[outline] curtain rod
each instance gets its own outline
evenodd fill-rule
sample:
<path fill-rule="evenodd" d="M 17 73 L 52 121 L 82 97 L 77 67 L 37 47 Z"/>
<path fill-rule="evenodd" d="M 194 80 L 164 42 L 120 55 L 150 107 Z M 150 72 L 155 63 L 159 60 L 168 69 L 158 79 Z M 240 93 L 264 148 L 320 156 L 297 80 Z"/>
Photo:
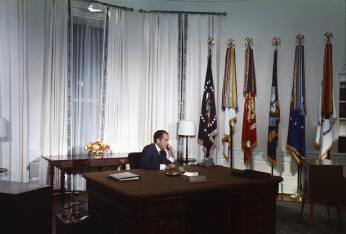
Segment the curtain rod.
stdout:
<path fill-rule="evenodd" d="M 95 0 L 90 1 L 88 2 L 92 2 L 100 4 L 105 6 L 109 6 L 125 10 L 130 11 L 134 11 L 134 9 L 129 7 L 115 5 L 108 3 L 102 2 Z"/>
<path fill-rule="evenodd" d="M 225 12 L 200 12 L 184 11 L 177 11 L 161 10 L 151 10 L 139 9 L 139 12 L 146 13 L 168 13 L 185 14 L 193 14 L 210 15 L 214 15 L 225 16 L 228 14 Z"/>

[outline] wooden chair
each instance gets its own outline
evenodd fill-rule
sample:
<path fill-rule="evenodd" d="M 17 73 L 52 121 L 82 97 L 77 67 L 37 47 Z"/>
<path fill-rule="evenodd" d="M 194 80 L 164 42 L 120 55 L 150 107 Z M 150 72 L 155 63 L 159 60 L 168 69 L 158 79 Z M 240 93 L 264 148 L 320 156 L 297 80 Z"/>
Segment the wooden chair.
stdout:
<path fill-rule="evenodd" d="M 142 156 L 142 152 L 132 152 L 128 154 L 128 160 L 130 167 L 130 169 L 140 169 L 140 157 Z"/>

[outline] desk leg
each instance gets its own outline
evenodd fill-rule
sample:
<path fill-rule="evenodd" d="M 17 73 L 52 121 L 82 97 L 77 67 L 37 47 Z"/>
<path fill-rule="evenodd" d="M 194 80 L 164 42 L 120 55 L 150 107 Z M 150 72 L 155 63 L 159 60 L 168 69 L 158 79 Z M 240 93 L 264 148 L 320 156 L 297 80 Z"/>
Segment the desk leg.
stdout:
<path fill-rule="evenodd" d="M 65 182 L 65 170 L 61 169 L 60 182 L 60 189 L 61 197 L 61 201 L 63 204 L 65 193 L 65 186 L 64 188 Z"/>
<path fill-rule="evenodd" d="M 310 234 L 311 232 L 311 228 L 313 220 L 314 206 L 314 204 L 310 202 L 310 211 L 309 218 L 307 226 L 307 234 Z"/>
<path fill-rule="evenodd" d="M 338 230 L 341 234 L 341 224 L 342 226 L 341 221 L 341 207 L 339 204 L 337 207 L 337 212 L 338 226 Z"/>
<path fill-rule="evenodd" d="M 304 209 L 305 201 L 305 197 L 303 194 L 302 198 L 301 209 L 301 215 L 303 218 L 304 214 Z"/>
<path fill-rule="evenodd" d="M 54 188 L 53 184 L 54 186 L 53 182 L 54 184 L 54 167 L 50 162 L 49 164 L 49 184 L 53 186 Z"/>

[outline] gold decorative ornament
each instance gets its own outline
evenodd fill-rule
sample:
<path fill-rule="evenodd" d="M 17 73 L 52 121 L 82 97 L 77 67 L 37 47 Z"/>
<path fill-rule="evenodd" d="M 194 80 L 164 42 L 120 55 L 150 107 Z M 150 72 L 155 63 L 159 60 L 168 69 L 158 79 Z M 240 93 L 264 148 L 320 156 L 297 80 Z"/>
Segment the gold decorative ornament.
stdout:
<path fill-rule="evenodd" d="M 300 34 L 299 33 L 296 37 L 296 41 L 297 45 L 303 45 L 304 43 L 304 35 Z"/>
<path fill-rule="evenodd" d="M 273 37 L 272 42 L 272 47 L 273 45 L 274 49 L 278 49 L 278 48 L 281 44 L 281 38 L 279 37 Z"/>
<path fill-rule="evenodd" d="M 215 40 L 211 37 L 209 37 L 208 40 L 208 45 L 211 50 L 211 47 L 215 44 Z"/>
<path fill-rule="evenodd" d="M 104 152 L 108 151 L 110 147 L 108 146 L 110 145 L 105 144 L 98 140 L 94 141 L 92 141 L 87 143 L 84 148 L 91 154 L 94 159 L 98 159 L 102 158 Z"/>
<path fill-rule="evenodd" d="M 253 39 L 250 37 L 246 37 L 245 40 L 245 46 L 248 47 L 252 47 L 253 45 Z"/>
<path fill-rule="evenodd" d="M 228 39 L 227 44 L 229 49 L 230 48 L 235 47 L 235 40 L 233 39 Z"/>
<path fill-rule="evenodd" d="M 332 32 L 325 32 L 324 35 L 324 39 L 327 43 L 331 43 L 331 38 L 332 40 L 333 36 Z"/>

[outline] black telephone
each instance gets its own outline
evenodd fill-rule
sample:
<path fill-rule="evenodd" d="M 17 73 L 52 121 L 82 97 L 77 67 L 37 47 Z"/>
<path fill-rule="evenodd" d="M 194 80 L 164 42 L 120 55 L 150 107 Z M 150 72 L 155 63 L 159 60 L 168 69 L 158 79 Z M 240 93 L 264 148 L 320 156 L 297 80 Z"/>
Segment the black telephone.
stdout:
<path fill-rule="evenodd" d="M 198 164 L 199 166 L 206 167 L 210 167 L 215 166 L 215 164 L 213 160 L 213 158 L 209 157 L 207 158 L 205 158 L 201 160 Z"/>

